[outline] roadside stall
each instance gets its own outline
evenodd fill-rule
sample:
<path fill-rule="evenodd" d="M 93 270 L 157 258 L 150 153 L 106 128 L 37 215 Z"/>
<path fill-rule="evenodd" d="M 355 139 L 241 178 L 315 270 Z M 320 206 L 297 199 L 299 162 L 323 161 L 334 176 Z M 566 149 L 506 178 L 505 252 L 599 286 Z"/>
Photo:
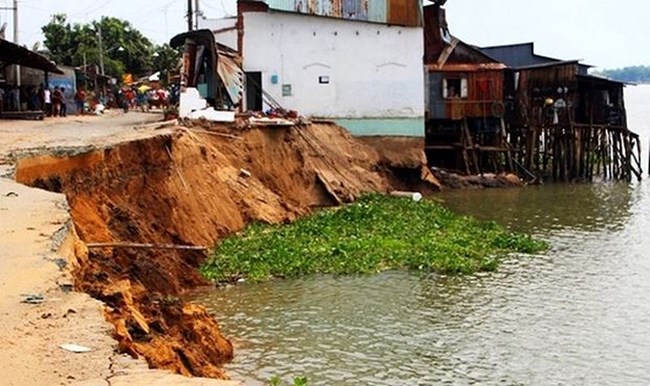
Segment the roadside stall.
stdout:
<path fill-rule="evenodd" d="M 49 84 L 48 79 L 51 74 L 56 74 L 63 75 L 64 71 L 59 68 L 56 64 L 44 56 L 23 47 L 0 38 L 0 73 L 5 74 L 16 74 L 15 66 L 19 66 L 42 71 L 44 72 L 44 84 Z M 45 115 L 41 105 L 39 109 L 31 103 L 23 103 L 28 101 L 30 90 L 27 86 L 35 87 L 39 85 L 21 85 L 20 79 L 15 76 L 5 76 L 5 82 L 0 85 L 4 92 L 5 97 L 3 99 L 4 106 L 0 110 L 0 118 L 5 119 L 43 119 Z M 8 100 L 13 95 L 15 96 L 14 100 Z M 12 107 L 14 108 L 8 109 L 4 107 Z"/>

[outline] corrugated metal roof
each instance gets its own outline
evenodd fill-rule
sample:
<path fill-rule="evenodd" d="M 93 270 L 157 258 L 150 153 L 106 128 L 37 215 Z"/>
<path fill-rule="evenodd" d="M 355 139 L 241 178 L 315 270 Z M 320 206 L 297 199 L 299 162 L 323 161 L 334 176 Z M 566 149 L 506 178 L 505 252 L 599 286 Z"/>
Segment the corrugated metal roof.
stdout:
<path fill-rule="evenodd" d="M 635 86 L 637 85 L 634 83 L 627 82 L 623 82 L 611 79 L 593 75 L 584 75 L 578 74 L 577 78 L 593 82 L 602 83 L 618 84 L 624 86 L 628 85 Z"/>
<path fill-rule="evenodd" d="M 374 22 L 385 23 L 387 19 L 387 0 L 368 0 L 368 20 Z"/>
<path fill-rule="evenodd" d="M 9 64 L 14 64 L 59 74 L 65 74 L 61 69 L 57 67 L 55 63 L 44 56 L 8 41 L 0 38 L 0 61 Z"/>
<path fill-rule="evenodd" d="M 515 67 L 518 70 L 538 69 L 545 68 L 559 66 L 578 64 L 579 64 L 579 60 L 569 60 L 565 61 L 556 61 L 537 64 L 533 64 L 526 66 Z"/>
<path fill-rule="evenodd" d="M 496 46 L 480 48 L 481 51 L 495 59 L 504 63 L 511 67 L 515 68 L 534 65 L 546 64 L 560 61 L 557 59 L 538 55 L 534 53 L 534 43 L 523 43 L 521 44 L 515 44 L 500 46 Z"/>
<path fill-rule="evenodd" d="M 265 1 L 269 7 L 270 8 L 278 10 L 291 11 L 296 11 L 295 0 L 267 0 Z"/>
<path fill-rule="evenodd" d="M 421 0 L 261 0 L 268 5 L 269 9 L 280 11 L 308 14 L 352 20 L 361 20 L 379 23 L 409 26 L 422 26 Z"/>
<path fill-rule="evenodd" d="M 217 62 L 217 72 L 223 83 L 233 104 L 237 104 L 242 100 L 244 87 L 244 72 L 236 56 L 221 50 L 217 50 L 218 57 Z"/>
<path fill-rule="evenodd" d="M 441 66 L 437 64 L 433 64 L 425 65 L 428 71 L 439 72 L 437 71 L 454 72 L 472 72 L 488 70 L 503 70 L 507 68 L 504 64 L 498 63 L 469 63 L 465 64 L 445 64 Z"/>
<path fill-rule="evenodd" d="M 368 20 L 368 0 L 343 0 L 343 7 L 342 12 L 343 18 L 349 19 L 360 20 Z"/>

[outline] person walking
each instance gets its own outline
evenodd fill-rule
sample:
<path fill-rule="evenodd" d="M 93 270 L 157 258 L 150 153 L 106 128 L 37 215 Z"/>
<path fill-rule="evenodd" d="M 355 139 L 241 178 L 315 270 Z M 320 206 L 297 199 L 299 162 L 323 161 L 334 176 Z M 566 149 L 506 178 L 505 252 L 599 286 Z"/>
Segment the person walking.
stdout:
<path fill-rule="evenodd" d="M 36 88 L 37 87 L 31 87 L 29 93 L 29 98 L 28 109 L 34 111 L 42 110 L 42 106 L 40 102 L 40 97 Z"/>
<path fill-rule="evenodd" d="M 77 112 L 76 111 L 77 115 L 84 115 L 85 113 L 85 108 L 86 94 L 84 89 L 80 87 L 81 88 L 78 88 L 74 96 Z"/>
<path fill-rule="evenodd" d="M 39 102 L 40 109 L 41 109 L 44 113 L 46 108 L 45 103 L 45 97 L 44 88 L 43 84 L 41 84 L 38 89 L 37 91 Z"/>
<path fill-rule="evenodd" d="M 54 87 L 54 89 L 52 93 L 52 115 L 56 117 L 60 116 L 61 108 L 62 97 L 61 92 L 58 87 Z"/>
<path fill-rule="evenodd" d="M 44 88 L 43 93 L 43 97 L 45 109 L 45 113 L 47 117 L 51 117 L 52 115 L 52 99 L 51 92 L 48 88 Z"/>
<path fill-rule="evenodd" d="M 67 115 L 67 99 L 65 95 L 65 89 L 62 85 L 60 88 L 60 97 L 61 101 L 60 108 L 60 116 L 62 117 L 66 117 Z"/>
<path fill-rule="evenodd" d="M 14 111 L 20 111 L 20 91 L 18 87 L 14 86 L 10 91 L 10 99 L 11 109 Z"/>

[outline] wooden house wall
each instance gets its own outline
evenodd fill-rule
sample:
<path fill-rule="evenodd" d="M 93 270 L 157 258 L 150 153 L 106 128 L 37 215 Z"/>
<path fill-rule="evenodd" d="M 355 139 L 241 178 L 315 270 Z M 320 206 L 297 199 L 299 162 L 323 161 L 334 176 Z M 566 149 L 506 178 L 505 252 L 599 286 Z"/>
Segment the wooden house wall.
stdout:
<path fill-rule="evenodd" d="M 528 89 L 531 91 L 536 88 L 545 94 L 551 94 L 560 87 L 569 87 L 575 90 L 576 86 L 577 64 L 566 64 L 562 65 L 552 66 L 547 67 L 519 70 L 520 78 L 519 89 Z"/>
<path fill-rule="evenodd" d="M 612 82 L 599 81 L 590 79 L 581 78 L 578 82 L 578 96 L 576 118 L 576 123 L 603 125 L 626 126 L 626 114 L 625 109 L 623 84 Z"/>
<path fill-rule="evenodd" d="M 459 120 L 465 118 L 493 117 L 496 103 L 502 103 L 504 96 L 503 88 L 504 82 L 504 73 L 501 69 L 492 71 L 452 72 L 437 71 L 429 73 L 429 104 L 427 113 L 430 119 L 448 119 Z M 467 78 L 468 86 L 468 98 L 461 98 L 445 99 L 443 95 L 443 79 L 458 79 Z"/>
<path fill-rule="evenodd" d="M 556 123 L 553 107 L 545 104 L 547 100 L 557 101 L 561 97 L 566 103 L 568 107 L 558 110 L 557 123 L 569 123 L 575 119 L 575 108 L 577 104 L 577 64 L 565 64 L 554 66 L 520 70 L 516 104 L 519 114 L 512 123 L 519 126 L 530 125 L 536 126 Z M 562 94 L 558 91 L 562 89 Z"/>
<path fill-rule="evenodd" d="M 421 13 L 420 8 L 421 6 L 419 1 L 409 0 L 389 0 L 388 9 L 388 18 L 387 23 L 389 24 L 411 26 L 421 26 Z"/>

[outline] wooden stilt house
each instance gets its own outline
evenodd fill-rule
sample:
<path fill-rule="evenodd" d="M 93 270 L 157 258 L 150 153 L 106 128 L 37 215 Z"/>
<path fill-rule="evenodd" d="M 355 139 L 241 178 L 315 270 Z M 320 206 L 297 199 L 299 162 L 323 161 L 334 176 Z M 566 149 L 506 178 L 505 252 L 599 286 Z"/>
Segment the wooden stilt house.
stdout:
<path fill-rule="evenodd" d="M 504 95 L 506 103 L 506 124 L 510 142 L 515 152 L 514 162 L 541 178 L 549 178 L 562 181 L 590 181 L 597 175 L 612 179 L 630 180 L 634 177 L 641 179 L 640 147 L 639 136 L 628 129 L 623 91 L 625 84 L 587 74 L 589 67 L 577 61 L 567 61 L 536 55 L 532 43 L 482 48 L 483 53 L 509 66 L 505 72 Z"/>
<path fill-rule="evenodd" d="M 510 155 L 504 123 L 504 77 L 506 66 L 450 34 L 447 26 L 443 1 L 437 1 L 432 5 L 424 7 L 424 34 L 425 50 L 424 61 L 426 72 L 426 116 L 425 149 L 430 166 L 454 170 L 468 174 L 477 174 L 485 172 L 496 172 L 512 169 Z"/>

